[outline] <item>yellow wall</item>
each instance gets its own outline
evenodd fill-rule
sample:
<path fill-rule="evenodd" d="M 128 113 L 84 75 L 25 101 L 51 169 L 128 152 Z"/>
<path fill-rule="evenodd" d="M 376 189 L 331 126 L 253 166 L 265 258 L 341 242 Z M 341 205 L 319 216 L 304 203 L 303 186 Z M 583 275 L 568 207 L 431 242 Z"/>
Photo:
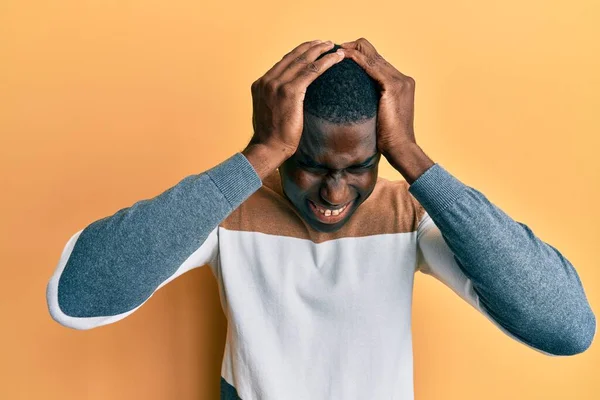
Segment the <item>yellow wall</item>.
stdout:
<path fill-rule="evenodd" d="M 476 0 L 388 2 L 249 2 L 204 4 L 198 1 L 65 0 L 60 2 L 4 0 L 0 6 L 0 212 L 1 292 L 0 367 L 1 399 L 217 399 L 226 321 L 220 308 L 216 283 L 208 268 L 193 270 L 164 287 L 138 311 L 120 322 L 89 331 L 76 331 L 59 325 L 48 316 L 44 290 L 68 238 L 86 225 L 140 199 L 155 196 L 188 175 L 202 172 L 243 148 L 251 134 L 251 83 L 300 42 L 318 38 L 344 42 L 363 36 L 372 42 L 384 57 L 404 73 L 416 79 L 415 128 L 418 142 L 429 156 L 467 184 L 478 189 L 516 220 L 527 223 L 540 238 L 557 247 L 577 268 L 595 313 L 600 313 L 600 273 L 598 269 L 600 169 L 598 165 L 600 89 L 600 5 L 594 0 L 481 2 Z M 546 357 L 508 338 L 447 288 L 428 276 L 417 275 L 414 306 L 415 398 L 420 399 L 598 399 L 600 391 L 600 347 L 596 342 L 585 354 L 564 358 Z M 386 178 L 401 178 L 386 162 L 380 172 Z"/>

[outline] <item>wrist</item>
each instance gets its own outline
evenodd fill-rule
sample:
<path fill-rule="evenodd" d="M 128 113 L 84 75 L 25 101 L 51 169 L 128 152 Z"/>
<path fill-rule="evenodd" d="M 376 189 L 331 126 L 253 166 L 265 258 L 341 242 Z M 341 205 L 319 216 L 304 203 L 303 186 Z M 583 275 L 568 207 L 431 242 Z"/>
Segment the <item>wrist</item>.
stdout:
<path fill-rule="evenodd" d="M 428 169 L 435 164 L 416 143 L 409 143 L 402 146 L 396 147 L 383 154 L 391 165 L 399 172 L 400 172 L 407 182 L 411 184 Z"/>
<path fill-rule="evenodd" d="M 272 146 L 264 144 L 254 143 L 256 144 L 250 144 L 241 152 L 248 160 L 255 170 L 262 181 L 276 170 L 285 160 L 291 156 L 289 149 Z"/>

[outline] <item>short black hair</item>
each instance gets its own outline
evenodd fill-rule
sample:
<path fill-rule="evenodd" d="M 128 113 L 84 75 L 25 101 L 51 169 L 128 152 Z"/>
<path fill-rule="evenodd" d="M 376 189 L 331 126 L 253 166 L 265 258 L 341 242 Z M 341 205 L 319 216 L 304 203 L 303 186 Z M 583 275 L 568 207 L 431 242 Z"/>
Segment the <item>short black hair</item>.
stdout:
<path fill-rule="evenodd" d="M 307 88 L 304 101 L 304 112 L 336 124 L 344 124 L 357 123 L 376 116 L 380 97 L 380 90 L 378 82 L 370 77 L 365 70 L 350 58 L 346 58 L 333 65 L 311 83 Z M 317 60 L 328 54 L 336 52 L 340 46 L 335 43 L 333 48 L 319 56 Z"/>

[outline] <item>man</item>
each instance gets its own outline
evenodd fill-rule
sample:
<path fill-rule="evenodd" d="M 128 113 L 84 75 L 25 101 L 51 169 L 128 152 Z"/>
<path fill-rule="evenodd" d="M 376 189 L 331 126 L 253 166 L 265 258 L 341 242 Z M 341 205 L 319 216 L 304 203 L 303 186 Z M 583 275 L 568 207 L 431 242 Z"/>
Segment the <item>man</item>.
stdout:
<path fill-rule="evenodd" d="M 54 320 L 73 329 L 88 329 L 115 322 L 134 312 L 163 285 L 193 268 L 208 264 L 216 277 L 228 327 L 221 382 L 221 399 L 413 399 L 411 304 L 414 274 L 417 269 L 442 281 L 513 339 L 547 355 L 572 355 L 586 351 L 595 336 L 596 322 L 576 271 L 557 249 L 537 238 L 527 226 L 510 218 L 477 190 L 466 185 L 428 157 L 416 143 L 413 128 L 414 80 L 388 64 L 364 37 L 338 46 L 328 42 L 305 42 L 294 49 L 252 85 L 254 134 L 247 148 L 203 173 L 187 177 L 154 199 L 142 200 L 73 234 L 46 289 L 49 309 Z M 388 181 L 376 175 L 381 154 L 402 174 L 406 181 Z"/>

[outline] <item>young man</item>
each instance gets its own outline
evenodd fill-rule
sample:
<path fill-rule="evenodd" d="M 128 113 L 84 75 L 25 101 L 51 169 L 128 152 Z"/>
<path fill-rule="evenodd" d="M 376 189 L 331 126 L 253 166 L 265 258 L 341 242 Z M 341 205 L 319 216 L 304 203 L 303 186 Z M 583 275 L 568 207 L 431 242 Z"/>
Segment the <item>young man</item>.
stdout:
<path fill-rule="evenodd" d="M 425 155 L 415 140 L 413 126 L 414 80 L 387 63 L 366 39 L 341 44 L 306 42 L 295 48 L 252 85 L 254 134 L 247 148 L 201 174 L 189 176 L 155 198 L 138 202 L 75 233 L 67 243 L 47 288 L 48 309 L 55 321 L 74 329 L 89 329 L 121 320 L 142 306 L 158 289 L 188 270 L 208 264 L 217 280 L 228 327 L 221 382 L 221 399 L 413 399 L 411 305 L 414 274 L 418 269 L 439 279 L 511 337 L 547 355 L 571 355 L 586 351 L 595 336 L 596 322 L 575 269 L 558 250 L 537 238 L 525 224 L 513 220 L 476 189 L 469 187 Z M 377 169 L 381 154 L 406 178 L 402 182 L 378 178 Z"/>

